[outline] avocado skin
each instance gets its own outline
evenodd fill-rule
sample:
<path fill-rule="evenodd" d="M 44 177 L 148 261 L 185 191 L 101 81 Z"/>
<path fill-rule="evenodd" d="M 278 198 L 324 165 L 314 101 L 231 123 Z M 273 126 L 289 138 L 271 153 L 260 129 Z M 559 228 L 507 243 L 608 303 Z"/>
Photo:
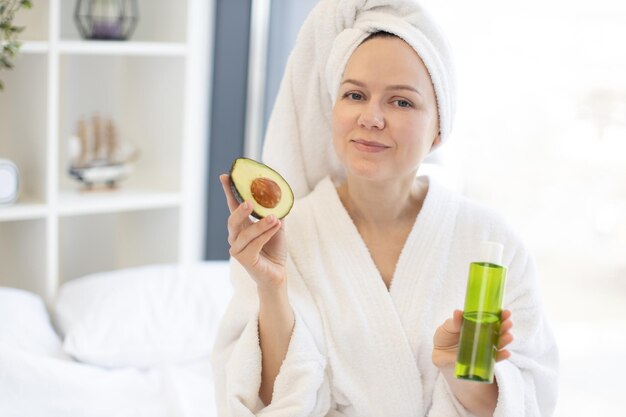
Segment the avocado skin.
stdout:
<path fill-rule="evenodd" d="M 244 201 L 243 197 L 240 194 L 235 185 L 232 175 L 235 165 L 238 160 L 245 159 L 253 162 L 259 164 L 263 165 L 280 175 L 280 174 L 268 166 L 250 158 L 240 157 L 234 160 L 229 171 L 229 177 L 230 187 L 234 197 L 239 204 L 242 204 Z M 257 219 L 261 219 L 264 217 L 258 213 L 253 209 L 251 215 Z M 281 217 L 279 219 L 283 218 L 290 212 L 291 208 Z"/>
<path fill-rule="evenodd" d="M 236 158 L 231 165 L 231 167 L 229 171 L 229 178 L 230 188 L 234 197 L 239 204 L 242 204 L 244 201 L 243 197 L 240 194 L 238 190 L 232 177 L 232 173 L 234 169 L 236 163 L 238 159 L 250 159 L 248 158 Z M 257 213 L 253 210 L 254 211 L 250 214 L 254 217 L 258 219 L 259 219 L 263 218 Z"/>

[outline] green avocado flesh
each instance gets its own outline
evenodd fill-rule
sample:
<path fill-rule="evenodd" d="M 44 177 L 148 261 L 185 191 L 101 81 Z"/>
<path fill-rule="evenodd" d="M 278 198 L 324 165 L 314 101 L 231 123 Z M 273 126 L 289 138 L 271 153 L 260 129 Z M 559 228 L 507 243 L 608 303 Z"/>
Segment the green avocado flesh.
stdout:
<path fill-rule="evenodd" d="M 290 211 L 294 201 L 293 193 L 290 187 L 283 177 L 274 170 L 266 165 L 248 158 L 237 158 L 233 163 L 230 172 L 230 183 L 233 194 L 238 202 L 251 201 L 253 204 L 253 209 L 252 216 L 260 219 L 272 214 L 281 219 L 285 217 Z"/>

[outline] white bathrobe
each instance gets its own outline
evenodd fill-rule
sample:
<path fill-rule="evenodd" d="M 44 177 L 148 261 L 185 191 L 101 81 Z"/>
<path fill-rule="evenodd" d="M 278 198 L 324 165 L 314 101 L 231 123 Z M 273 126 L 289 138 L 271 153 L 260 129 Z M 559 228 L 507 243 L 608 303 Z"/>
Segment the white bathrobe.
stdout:
<path fill-rule="evenodd" d="M 495 417 L 550 416 L 555 406 L 557 353 L 554 339 L 543 314 L 534 264 L 519 239 L 497 214 L 448 190 L 431 178 L 427 196 L 398 260 L 391 285 L 388 290 L 354 224 L 339 199 L 333 184 L 327 177 L 307 196 L 297 201 L 286 221 L 288 248 L 288 292 L 295 315 L 295 325 L 287 354 L 275 383 L 272 403 L 265 408 L 258 396 L 261 379 L 261 353 L 258 334 L 258 300 L 254 282 L 237 262 L 233 262 L 232 277 L 236 292 L 221 326 L 213 358 L 219 413 L 221 417 L 271 416 L 298 417 L 326 416 L 365 417 L 469 416 L 452 394 L 445 380 L 431 360 L 434 332 L 456 309 L 462 309 L 469 267 L 480 241 L 490 240 L 502 242 L 505 248 L 503 262 L 508 268 L 504 307 L 512 311 L 514 341 L 509 347 L 511 359 L 496 364 L 495 374 L 500 391 Z"/>

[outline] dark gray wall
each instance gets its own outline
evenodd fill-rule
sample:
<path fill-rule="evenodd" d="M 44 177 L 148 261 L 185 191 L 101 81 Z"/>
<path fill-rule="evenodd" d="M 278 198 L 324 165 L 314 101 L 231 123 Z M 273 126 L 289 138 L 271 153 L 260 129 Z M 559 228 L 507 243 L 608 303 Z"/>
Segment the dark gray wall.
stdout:
<path fill-rule="evenodd" d="M 210 260 L 221 259 L 229 259 L 226 223 L 229 214 L 219 179 L 220 173 L 227 173 L 233 160 L 243 154 L 246 111 L 247 81 L 251 0 L 216 0 L 215 44 L 213 62 L 214 67 L 213 72 L 210 123 L 210 144 L 208 157 L 209 167 L 207 212 L 206 249 L 205 258 Z"/>
<path fill-rule="evenodd" d="M 267 125 L 283 75 L 285 66 L 301 27 L 309 13 L 319 0 L 271 0 L 270 27 L 268 41 L 266 84 L 265 88 L 263 136 L 266 130 Z"/>
<path fill-rule="evenodd" d="M 206 259 L 228 259 L 228 249 L 226 223 L 228 211 L 219 181 L 219 174 L 227 172 L 233 160 L 244 153 L 244 143 L 247 96 L 247 84 L 251 7 L 252 0 L 217 0 L 216 7 L 214 69 L 210 139 L 207 214 L 207 226 Z M 263 134 L 267 125 L 288 57 L 304 20 L 318 0 L 271 0 L 270 27 L 268 39 L 266 85 L 265 87 Z"/>

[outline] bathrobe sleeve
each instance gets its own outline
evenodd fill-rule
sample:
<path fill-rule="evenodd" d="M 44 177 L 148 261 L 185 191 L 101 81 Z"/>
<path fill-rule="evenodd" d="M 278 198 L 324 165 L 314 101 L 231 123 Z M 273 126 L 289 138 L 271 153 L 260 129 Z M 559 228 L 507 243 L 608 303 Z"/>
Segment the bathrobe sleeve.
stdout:
<path fill-rule="evenodd" d="M 512 354 L 509 359 L 495 364 L 495 376 L 499 389 L 499 395 L 494 417 L 528 417 L 551 416 L 556 405 L 557 392 L 558 354 L 555 339 L 544 314 L 539 290 L 537 274 L 534 263 L 526 250 L 521 245 L 509 265 L 507 276 L 507 283 L 504 307 L 512 311 L 512 315 L 514 340 L 508 348 Z"/>
<path fill-rule="evenodd" d="M 253 416 L 276 417 L 321 417 L 325 416 L 342 417 L 332 410 L 329 380 L 327 373 L 323 336 L 320 319 L 316 307 L 292 262 L 288 262 L 289 296 L 295 316 L 295 324 L 287 354 L 275 382 L 272 403 L 265 407 L 258 395 L 261 382 L 261 353 L 258 330 L 258 299 L 256 286 L 243 267 L 236 260 L 231 260 L 231 276 L 235 291 L 218 333 L 212 359 L 214 372 L 219 417 L 246 417 Z"/>

